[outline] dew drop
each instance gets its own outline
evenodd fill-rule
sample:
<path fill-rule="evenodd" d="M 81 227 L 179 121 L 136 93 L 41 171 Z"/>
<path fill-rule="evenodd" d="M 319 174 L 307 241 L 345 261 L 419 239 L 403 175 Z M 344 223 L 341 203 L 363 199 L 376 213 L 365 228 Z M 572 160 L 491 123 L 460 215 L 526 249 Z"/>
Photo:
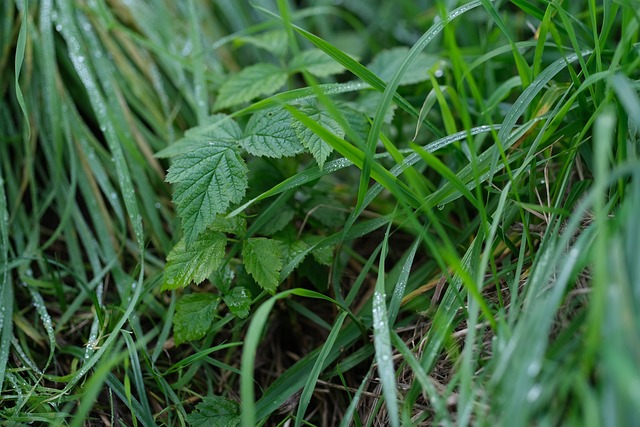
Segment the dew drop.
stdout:
<path fill-rule="evenodd" d="M 444 75 L 444 71 L 442 69 L 438 69 L 434 72 L 434 76 L 437 78 L 439 78 L 443 76 Z"/>
<path fill-rule="evenodd" d="M 528 366 L 527 370 L 527 374 L 531 377 L 535 377 L 539 373 L 541 369 L 541 365 L 539 361 L 534 361 Z"/>
<path fill-rule="evenodd" d="M 534 384 L 536 385 L 532 386 L 527 395 L 527 400 L 530 402 L 534 402 L 540 397 L 542 390 L 542 386 L 538 384 Z"/>

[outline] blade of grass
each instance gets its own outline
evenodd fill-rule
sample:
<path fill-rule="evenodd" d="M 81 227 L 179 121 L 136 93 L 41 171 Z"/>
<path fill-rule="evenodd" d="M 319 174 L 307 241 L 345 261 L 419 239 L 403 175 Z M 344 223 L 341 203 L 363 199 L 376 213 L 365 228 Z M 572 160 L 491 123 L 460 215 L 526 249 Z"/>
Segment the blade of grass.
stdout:
<path fill-rule="evenodd" d="M 390 426 L 395 427 L 400 427 L 396 381 L 395 378 L 395 371 L 389 331 L 389 319 L 386 306 L 385 279 L 385 262 L 388 252 L 388 242 L 391 223 L 389 224 L 384 237 L 380 256 L 378 273 L 373 298 L 372 308 L 374 345 L 376 350 L 375 357 L 378 371 L 389 418 Z"/>

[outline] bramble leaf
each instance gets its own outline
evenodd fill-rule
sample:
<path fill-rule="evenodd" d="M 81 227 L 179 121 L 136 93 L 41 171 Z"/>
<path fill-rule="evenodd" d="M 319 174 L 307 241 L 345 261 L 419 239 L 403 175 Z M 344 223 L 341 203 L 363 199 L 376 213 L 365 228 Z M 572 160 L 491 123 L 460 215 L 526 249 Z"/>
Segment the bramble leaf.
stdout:
<path fill-rule="evenodd" d="M 239 405 L 234 401 L 218 396 L 209 396 L 204 398 L 202 402 L 197 405 L 194 411 L 187 415 L 187 421 L 191 427 L 235 427 L 240 424 L 240 412 Z"/>
<path fill-rule="evenodd" d="M 235 276 L 234 270 L 227 264 L 221 269 L 219 269 L 213 273 L 210 277 L 211 282 L 215 285 L 217 289 L 224 294 L 229 293 Z"/>
<path fill-rule="evenodd" d="M 281 252 L 278 242 L 274 240 L 265 238 L 249 238 L 244 242 L 242 253 L 245 268 L 253 277 L 260 287 L 272 294 L 274 293 L 279 283 L 279 274 L 283 266 Z"/>
<path fill-rule="evenodd" d="M 293 120 L 289 112 L 282 108 L 274 108 L 267 110 L 259 111 L 251 117 L 245 129 L 245 138 L 239 142 L 251 155 L 278 158 L 285 156 L 293 156 L 305 150 L 292 127 Z"/>
<path fill-rule="evenodd" d="M 235 143 L 242 138 L 242 131 L 236 122 L 227 115 L 223 114 L 214 114 L 208 118 L 206 123 L 200 126 L 193 127 L 186 131 L 185 136 L 154 155 L 160 158 L 174 157 L 192 151 L 208 144 L 212 141 Z"/>
<path fill-rule="evenodd" d="M 289 65 L 290 72 L 298 72 L 305 70 L 318 77 L 326 77 L 334 74 L 338 74 L 344 71 L 344 67 L 320 49 L 310 49 L 301 52 L 293 57 Z"/>
<path fill-rule="evenodd" d="M 326 160 L 334 149 L 324 141 L 316 134 L 299 121 L 295 120 L 293 126 L 299 139 L 302 144 L 312 155 L 318 164 L 321 170 Z M 312 119 L 331 131 L 335 135 L 342 139 L 345 135 L 345 132 L 339 125 L 327 112 L 319 110 L 315 107 L 302 107 L 300 110 Z"/>
<path fill-rule="evenodd" d="M 243 235 L 246 231 L 247 225 L 245 219 L 239 216 L 228 218 L 223 215 L 217 215 L 210 227 L 211 229 L 222 232 L 227 233 L 238 235 Z"/>
<path fill-rule="evenodd" d="M 210 230 L 208 230 L 198 236 L 196 240 L 187 248 L 182 238 L 171 250 L 167 257 L 167 263 L 165 267 L 162 290 L 168 290 L 186 287 L 191 282 L 198 284 L 207 278 L 219 266 L 225 255 L 226 237 L 224 234 Z"/>
<path fill-rule="evenodd" d="M 231 312 L 240 318 L 246 318 L 249 314 L 249 310 L 251 302 L 251 295 L 249 291 L 245 288 L 240 286 L 236 286 L 228 293 L 223 296 L 223 299 L 226 304 Z"/>
<path fill-rule="evenodd" d="M 214 222 L 217 214 L 225 212 L 230 204 L 240 202 L 245 193 L 247 186 L 247 168 L 239 153 L 236 145 L 228 142 L 210 141 L 209 144 L 178 156 L 170 168 L 166 178 L 167 182 L 176 183 L 173 199 L 182 220 L 186 246 L 189 247 L 196 239 L 198 235 Z"/>
<path fill-rule="evenodd" d="M 174 340 L 176 345 L 186 342 L 203 338 L 213 322 L 216 310 L 220 300 L 220 296 L 209 293 L 200 293 L 184 295 L 179 299 L 176 305 L 176 312 L 173 318 L 174 330 Z"/>
<path fill-rule="evenodd" d="M 399 47 L 383 51 L 376 55 L 368 67 L 370 71 L 374 72 L 382 81 L 389 82 L 400 67 L 402 63 L 408 55 L 409 49 L 405 47 Z M 434 56 L 429 55 L 425 53 L 420 53 L 411 63 L 400 79 L 400 85 L 407 85 L 416 83 L 427 80 L 429 77 L 428 70 L 436 64 L 437 60 Z"/>
<path fill-rule="evenodd" d="M 271 30 L 273 31 L 268 31 L 255 36 L 249 36 L 241 37 L 239 41 L 248 43 L 266 50 L 278 56 L 282 56 L 286 53 L 288 46 L 288 38 L 287 33 L 283 30 Z"/>
<path fill-rule="evenodd" d="M 259 63 L 254 65 L 246 67 L 241 71 L 231 76 L 221 87 L 214 108 L 217 110 L 237 105 L 263 95 L 269 95 L 275 92 L 286 83 L 288 75 L 284 70 L 272 64 L 263 63 Z"/>

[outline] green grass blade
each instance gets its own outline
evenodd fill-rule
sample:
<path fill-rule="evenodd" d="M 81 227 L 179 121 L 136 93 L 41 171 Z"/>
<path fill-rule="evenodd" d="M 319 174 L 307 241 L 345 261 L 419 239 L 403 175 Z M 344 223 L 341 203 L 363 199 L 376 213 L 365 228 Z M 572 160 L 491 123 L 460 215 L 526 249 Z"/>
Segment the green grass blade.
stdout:
<path fill-rule="evenodd" d="M 385 262 L 388 252 L 388 242 L 390 226 L 386 231 L 380 256 L 378 272 L 373 298 L 372 307 L 374 344 L 376 351 L 376 357 L 377 369 L 379 374 L 386 406 L 388 413 L 390 425 L 396 427 L 400 426 L 396 380 L 390 336 L 390 327 L 388 314 L 386 306 L 385 279 Z"/>
<path fill-rule="evenodd" d="M 348 313 L 343 311 L 336 320 L 310 372 L 301 395 L 294 426 L 299 427 L 302 423 L 304 419 L 304 415 L 308 407 L 318 379 L 330 352 L 334 346 L 336 340 Z"/>

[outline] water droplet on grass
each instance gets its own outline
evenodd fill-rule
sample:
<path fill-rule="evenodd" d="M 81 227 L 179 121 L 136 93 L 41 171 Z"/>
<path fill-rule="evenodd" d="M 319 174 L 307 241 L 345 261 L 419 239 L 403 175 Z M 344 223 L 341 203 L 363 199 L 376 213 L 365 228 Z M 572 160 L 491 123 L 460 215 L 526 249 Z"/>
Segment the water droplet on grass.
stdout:
<path fill-rule="evenodd" d="M 538 384 L 534 384 L 536 385 L 532 386 L 527 395 L 527 400 L 530 402 L 535 402 L 540 397 L 542 390 L 542 386 Z"/>

